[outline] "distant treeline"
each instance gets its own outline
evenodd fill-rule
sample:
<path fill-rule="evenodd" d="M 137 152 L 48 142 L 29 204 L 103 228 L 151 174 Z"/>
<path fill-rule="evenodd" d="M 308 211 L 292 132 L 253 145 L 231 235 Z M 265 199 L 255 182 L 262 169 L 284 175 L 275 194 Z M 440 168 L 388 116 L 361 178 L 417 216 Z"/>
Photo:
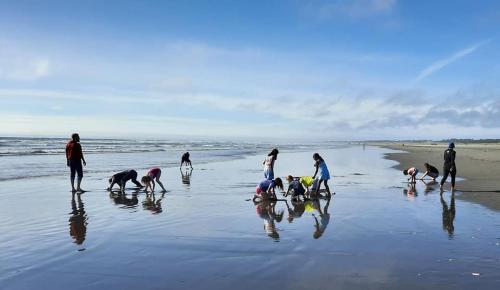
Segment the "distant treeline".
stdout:
<path fill-rule="evenodd" d="M 463 143 L 500 143 L 500 139 L 444 139 L 446 140 L 442 140 L 442 142 L 446 142 Z"/>

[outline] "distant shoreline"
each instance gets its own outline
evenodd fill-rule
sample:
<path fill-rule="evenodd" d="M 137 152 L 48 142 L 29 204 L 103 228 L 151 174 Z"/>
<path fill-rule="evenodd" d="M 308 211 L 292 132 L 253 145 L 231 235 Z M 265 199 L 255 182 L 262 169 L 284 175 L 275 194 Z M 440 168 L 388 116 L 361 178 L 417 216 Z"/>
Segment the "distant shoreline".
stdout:
<path fill-rule="evenodd" d="M 468 144 L 456 143 L 456 147 L 457 157 L 456 161 L 457 167 L 457 176 L 466 179 L 457 183 L 457 191 L 461 199 L 477 203 L 495 210 L 500 210 L 500 143 L 470 143 Z M 443 152 L 447 147 L 447 143 L 438 143 L 434 144 L 419 142 L 412 143 L 404 142 L 367 142 L 368 145 L 372 145 L 390 149 L 404 151 L 385 154 L 385 158 L 399 163 L 393 167 L 399 170 L 413 166 L 417 167 L 421 172 L 425 172 L 424 165 L 425 162 L 432 164 L 440 170 L 442 176 L 443 156 Z M 449 187 L 449 180 L 445 188 Z"/>

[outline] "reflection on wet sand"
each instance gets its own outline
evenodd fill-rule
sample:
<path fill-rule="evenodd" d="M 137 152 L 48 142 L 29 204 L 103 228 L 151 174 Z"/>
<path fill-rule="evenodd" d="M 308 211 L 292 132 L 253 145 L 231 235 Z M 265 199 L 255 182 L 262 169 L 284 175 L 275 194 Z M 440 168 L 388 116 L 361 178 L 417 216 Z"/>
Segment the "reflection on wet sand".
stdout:
<path fill-rule="evenodd" d="M 293 208 L 291 208 L 287 200 L 285 200 L 288 212 L 288 219 L 287 219 L 289 223 L 292 223 L 295 218 L 301 218 L 305 211 L 305 202 L 299 199 L 292 199 L 291 202 Z"/>
<path fill-rule="evenodd" d="M 110 193 L 110 198 L 114 201 L 116 205 L 124 205 L 124 208 L 133 208 L 137 207 L 138 203 L 138 196 L 139 190 L 137 190 L 132 193 L 130 199 L 125 193 L 117 191 L 113 192 Z"/>
<path fill-rule="evenodd" d="M 162 193 L 160 197 L 157 200 L 154 191 L 153 193 L 147 194 L 146 195 L 144 200 L 142 203 L 143 209 L 151 211 L 154 214 L 158 214 L 162 212 L 163 211 L 161 203 L 166 193 Z"/>
<path fill-rule="evenodd" d="M 318 218 L 313 213 L 313 216 L 315 220 L 315 231 L 313 235 L 314 238 L 317 239 L 321 237 L 325 231 L 329 223 L 330 219 L 330 213 L 329 215 L 328 210 L 330 203 L 331 198 L 328 198 L 325 205 L 323 209 L 321 208 L 321 204 L 319 199 L 313 200 L 313 202 L 314 208 L 318 211 L 320 219 L 318 221 Z"/>
<path fill-rule="evenodd" d="M 424 184 L 425 185 L 424 194 L 427 194 L 431 192 L 436 190 L 439 183 L 435 180 L 421 180 Z"/>
<path fill-rule="evenodd" d="M 287 216 L 288 223 L 293 223 L 294 220 L 302 217 L 305 212 L 311 214 L 314 220 L 314 224 L 315 230 L 312 236 L 316 239 L 320 238 L 326 230 L 327 227 L 330 221 L 330 215 L 328 211 L 329 205 L 330 207 L 331 198 L 322 199 L 320 198 L 316 198 L 312 199 L 307 199 L 304 201 L 299 199 L 290 201 L 286 200 L 253 202 L 255 203 L 257 215 L 264 220 L 264 228 L 267 235 L 276 241 L 279 241 L 280 237 L 276 225 L 282 221 L 284 214 L 284 210 L 276 211 L 276 204 L 279 202 L 284 202 L 288 212 L 288 218 Z M 324 206 L 321 205 L 325 202 Z"/>
<path fill-rule="evenodd" d="M 71 215 L 69 219 L 69 223 L 70 235 L 74 241 L 72 241 L 78 245 L 82 245 L 85 240 L 87 228 L 88 220 L 87 215 L 84 208 L 84 204 L 81 198 L 81 193 L 72 193 L 72 199 L 71 204 L 72 210 Z M 75 199 L 75 194 L 77 198 Z"/>
<path fill-rule="evenodd" d="M 278 223 L 282 221 L 284 214 L 284 210 L 277 213 L 275 208 L 277 201 L 270 202 L 272 201 L 260 201 L 262 202 L 254 203 L 256 206 L 257 215 L 264 221 L 264 227 L 265 231 L 268 236 L 276 241 L 279 241 L 280 236 L 278 232 L 276 227 L 276 223 Z"/>
<path fill-rule="evenodd" d="M 418 193 L 416 189 L 416 184 L 414 183 L 408 183 L 408 184 L 407 188 L 403 189 L 403 194 L 408 197 L 407 198 L 411 200 L 417 196 L 418 196 Z"/>
<path fill-rule="evenodd" d="M 188 187 L 190 186 L 191 182 L 191 178 L 193 169 L 186 169 L 184 172 L 181 168 L 180 170 L 181 174 L 182 183 Z"/>
<path fill-rule="evenodd" d="M 450 202 L 450 206 L 449 208 L 447 204 L 443 197 L 443 194 L 441 194 L 440 198 L 442 206 L 442 220 L 443 230 L 448 232 L 449 239 L 453 238 L 454 232 L 454 221 L 456 212 L 455 205 L 455 195 L 456 194 L 452 193 Z"/>

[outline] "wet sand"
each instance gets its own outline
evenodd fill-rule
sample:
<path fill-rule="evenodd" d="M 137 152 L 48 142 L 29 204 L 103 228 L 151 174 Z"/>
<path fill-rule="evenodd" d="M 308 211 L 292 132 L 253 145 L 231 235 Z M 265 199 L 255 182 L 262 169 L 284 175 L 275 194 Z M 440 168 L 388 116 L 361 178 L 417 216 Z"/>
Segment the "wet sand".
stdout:
<path fill-rule="evenodd" d="M 458 197 L 462 199 L 478 203 L 489 208 L 500 211 L 500 144 L 457 144 L 456 153 L 457 176 L 464 179 L 457 182 Z M 417 167 L 421 173 L 425 172 L 424 162 L 432 164 L 442 172 L 443 158 L 443 152 L 447 148 L 447 144 L 433 144 L 409 143 L 405 142 L 403 147 L 403 143 L 383 143 L 378 145 L 397 150 L 402 150 L 405 152 L 390 153 L 386 154 L 386 158 L 400 162 L 394 167 L 400 170 L 413 166 Z M 448 185 L 449 187 L 450 177 L 448 177 Z"/>
<path fill-rule="evenodd" d="M 382 158 L 387 149 L 357 146 L 320 151 L 333 175 L 330 186 L 337 193 L 328 204 L 326 200 L 302 204 L 282 203 L 256 205 L 249 201 L 262 174 L 262 156 L 249 156 L 243 159 L 197 165 L 190 176 L 176 168 L 166 168 L 161 176 L 169 192 L 164 195 L 158 193 L 152 196 L 129 189 L 126 196 L 114 196 L 105 191 L 107 175 L 87 174 L 82 185 L 90 192 L 71 198 L 67 176 L 0 181 L 0 250 L 0 289 L 235 289 L 414 289 L 497 289 L 500 281 L 500 213 L 469 202 L 455 199 L 449 193 L 441 197 L 435 186 L 419 184 L 414 188 L 404 183 L 400 172 L 392 168 L 396 162 Z M 276 165 L 276 175 L 312 175 L 313 169 L 312 152 L 280 153 Z M 93 156 L 87 155 L 87 161 L 91 165 Z"/>

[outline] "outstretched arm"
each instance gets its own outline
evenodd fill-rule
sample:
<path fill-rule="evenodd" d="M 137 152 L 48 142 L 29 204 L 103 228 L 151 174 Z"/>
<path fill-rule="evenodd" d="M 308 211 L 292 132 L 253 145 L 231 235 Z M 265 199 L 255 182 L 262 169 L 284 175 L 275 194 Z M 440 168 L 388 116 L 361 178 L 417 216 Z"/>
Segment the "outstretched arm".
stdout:
<path fill-rule="evenodd" d="M 427 171 L 423 174 L 424 175 L 420 177 L 420 180 L 423 180 L 425 176 L 429 175 L 428 174 L 428 171 Z"/>
<path fill-rule="evenodd" d="M 315 178 L 318 172 L 319 167 L 317 162 L 315 165 L 316 170 L 315 168 L 315 172 L 313 176 L 313 180 Z"/>
<path fill-rule="evenodd" d="M 111 183 L 109 187 L 108 186 L 108 191 L 111 191 L 113 187 L 116 183 L 114 179 L 115 178 L 113 178 Z"/>

